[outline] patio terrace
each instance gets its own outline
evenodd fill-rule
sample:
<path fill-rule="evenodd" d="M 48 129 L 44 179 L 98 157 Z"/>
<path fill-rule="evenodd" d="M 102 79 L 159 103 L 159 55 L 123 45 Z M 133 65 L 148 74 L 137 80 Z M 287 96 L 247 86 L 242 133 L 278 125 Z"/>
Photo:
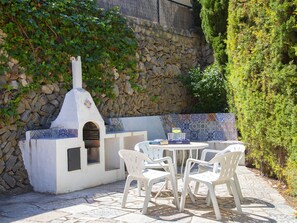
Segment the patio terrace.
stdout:
<path fill-rule="evenodd" d="M 187 201 L 185 212 L 180 213 L 172 203 L 173 197 L 169 191 L 162 192 L 160 197 L 154 198 L 150 201 L 147 215 L 142 215 L 141 212 L 144 197 L 138 197 L 136 187 L 129 192 L 126 208 L 121 209 L 121 201 L 125 181 L 121 181 L 114 183 L 100 186 L 67 194 L 55 195 L 43 194 L 32 192 L 16 196 L 6 196 L 0 197 L 0 223 L 17 222 L 17 223 L 42 222 L 56 223 L 65 222 L 86 222 L 90 223 L 103 222 L 201 222 L 216 222 L 213 208 L 205 205 L 205 199 L 206 187 L 201 186 L 197 198 L 197 204 L 193 205 L 189 198 Z M 223 222 L 297 222 L 294 209 L 288 205 L 283 197 L 266 181 L 254 173 L 244 166 L 238 166 L 238 176 L 240 181 L 244 199 L 242 203 L 243 214 L 239 214 L 236 210 L 233 199 L 227 192 L 225 186 L 218 186 L 216 189 Z M 161 185 L 161 183 L 154 187 L 152 194 L 156 193 Z M 181 182 L 179 179 L 179 187 L 181 187 Z"/>

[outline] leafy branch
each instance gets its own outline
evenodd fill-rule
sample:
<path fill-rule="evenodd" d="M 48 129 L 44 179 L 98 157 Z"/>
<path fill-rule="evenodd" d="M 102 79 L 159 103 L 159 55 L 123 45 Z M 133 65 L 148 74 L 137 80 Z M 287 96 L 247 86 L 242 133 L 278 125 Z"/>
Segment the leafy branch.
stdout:
<path fill-rule="evenodd" d="M 13 58 L 19 62 L 18 66 L 23 69 L 27 76 L 31 76 L 32 80 L 26 88 L 33 90 L 40 85 L 61 82 L 68 88 L 71 86 L 71 79 L 69 57 L 80 55 L 82 58 L 83 80 L 88 90 L 97 96 L 94 99 L 98 101 L 101 95 L 106 95 L 108 97 L 113 97 L 113 84 L 115 80 L 112 70 L 116 69 L 120 73 L 130 76 L 130 82 L 134 83 L 136 62 L 134 57 L 136 52 L 137 44 L 133 31 L 127 25 L 125 20 L 119 13 L 118 8 L 106 10 L 97 7 L 96 1 L 88 0 L 81 1 L 69 0 L 50 0 L 46 1 L 34 0 L 22 0 L 16 1 L 4 0 L 0 0 L 0 26 L 2 31 L 5 35 L 3 43 L 1 43 L 1 51 L 7 53 L 7 56 L 0 55 L 0 75 L 9 75 L 11 71 L 7 62 Z M 0 113 L 4 113 L 5 108 L 11 106 L 9 104 L 1 105 Z M 21 97 L 24 93 L 19 89 L 19 94 L 12 94 L 17 96 L 13 97 Z M 2 85 L 1 88 L 6 90 L 8 86 Z"/>

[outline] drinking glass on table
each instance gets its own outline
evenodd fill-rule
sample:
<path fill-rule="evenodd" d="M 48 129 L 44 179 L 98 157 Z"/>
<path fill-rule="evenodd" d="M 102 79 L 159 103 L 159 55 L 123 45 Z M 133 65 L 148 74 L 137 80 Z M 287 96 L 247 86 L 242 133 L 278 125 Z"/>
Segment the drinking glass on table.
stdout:
<path fill-rule="evenodd" d="M 172 129 L 172 133 L 181 133 L 181 128 L 177 127 L 173 127 Z"/>

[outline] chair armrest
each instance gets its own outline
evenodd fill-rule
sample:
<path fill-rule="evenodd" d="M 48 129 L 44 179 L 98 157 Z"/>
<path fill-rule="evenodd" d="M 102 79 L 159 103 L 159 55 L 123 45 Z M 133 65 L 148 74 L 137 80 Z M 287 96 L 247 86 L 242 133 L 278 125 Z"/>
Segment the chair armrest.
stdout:
<path fill-rule="evenodd" d="M 171 162 L 172 165 L 172 161 L 171 157 L 167 156 L 162 158 L 152 160 L 153 163 L 161 163 L 165 161 L 167 161 L 169 164 Z"/>
<path fill-rule="evenodd" d="M 157 163 L 158 163 L 163 167 L 164 171 L 165 169 L 163 165 L 164 161 L 167 161 L 168 163 L 170 174 L 171 174 L 174 181 L 174 183 L 176 179 L 175 178 L 176 173 L 175 172 L 175 168 L 173 166 L 173 162 L 171 157 L 167 156 L 162 158 L 152 160 L 152 162 Z"/>
<path fill-rule="evenodd" d="M 194 159 L 193 158 L 189 158 L 186 163 L 185 172 L 184 171 L 184 176 L 188 176 L 190 172 L 192 167 L 195 166 L 192 164 L 197 164 L 203 166 L 208 166 L 212 167 L 213 165 L 206 161 Z"/>
<path fill-rule="evenodd" d="M 161 164 L 159 165 L 162 166 L 164 170 L 166 170 L 164 166 L 164 164 L 165 160 L 168 164 L 170 170 L 171 168 L 174 169 L 173 166 L 173 162 L 171 157 L 167 156 L 168 157 L 165 157 L 157 159 L 152 160 L 152 158 L 150 162 L 153 163 Z"/>
<path fill-rule="evenodd" d="M 203 160 L 199 160 L 191 158 L 187 159 L 186 167 L 188 165 L 190 165 L 193 163 L 196 163 L 200 165 L 200 164 L 203 165 L 212 165 L 208 163 L 210 162 L 208 162 Z"/>
<path fill-rule="evenodd" d="M 220 150 L 208 149 L 204 149 L 202 152 L 201 156 L 201 160 L 205 160 L 208 153 L 209 154 L 214 154 L 213 157 L 210 158 L 212 158 L 217 154 L 221 152 Z"/>

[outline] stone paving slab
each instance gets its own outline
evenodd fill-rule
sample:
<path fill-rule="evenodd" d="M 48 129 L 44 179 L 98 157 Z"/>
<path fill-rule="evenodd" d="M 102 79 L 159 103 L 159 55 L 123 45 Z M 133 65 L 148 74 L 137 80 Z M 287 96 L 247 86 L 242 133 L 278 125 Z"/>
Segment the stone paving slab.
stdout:
<path fill-rule="evenodd" d="M 205 204 L 206 187 L 201 184 L 198 195 L 195 198 L 197 203 L 194 204 L 187 198 L 185 211 L 181 213 L 176 208 L 173 203 L 173 197 L 169 189 L 162 191 L 159 197 L 151 199 L 149 206 L 147 215 L 141 215 L 141 209 L 143 204 L 144 196 L 138 197 L 135 183 L 133 184 L 128 196 L 127 204 L 125 208 L 121 208 L 121 202 L 125 181 L 120 181 L 114 183 L 87 189 L 67 194 L 56 195 L 44 194 L 32 192 L 15 196 L 4 196 L 0 197 L 0 223 L 40 223 L 44 222 L 49 223 L 85 223 L 110 222 L 114 223 L 119 222 L 137 223 L 149 222 L 160 223 L 164 222 L 199 223 L 208 223 L 217 222 L 213 209 Z M 217 186 L 216 191 L 222 216 L 222 222 L 254 222 L 258 223 L 275 222 L 297 222 L 295 215 L 296 211 L 286 203 L 285 199 L 268 183 L 260 177 L 258 177 L 246 167 L 240 166 L 238 169 L 238 175 L 244 198 L 241 202 L 243 213 L 237 212 L 233 198 L 228 194 L 225 186 Z M 156 194 L 163 183 L 160 183 L 153 188 L 152 196 Z M 181 190 L 182 184 L 179 180 L 179 190 Z"/>

